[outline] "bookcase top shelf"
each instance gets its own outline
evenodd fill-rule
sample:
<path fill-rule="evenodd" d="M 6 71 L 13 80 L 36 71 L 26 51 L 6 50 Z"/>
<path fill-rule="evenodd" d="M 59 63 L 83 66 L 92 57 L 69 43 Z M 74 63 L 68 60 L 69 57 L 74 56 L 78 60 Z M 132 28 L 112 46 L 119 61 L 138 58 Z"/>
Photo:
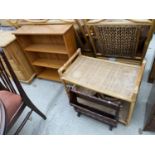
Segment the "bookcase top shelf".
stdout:
<path fill-rule="evenodd" d="M 62 35 L 66 33 L 72 26 L 73 25 L 26 25 L 24 26 L 23 26 L 17 30 L 13 32 L 16 35 Z"/>

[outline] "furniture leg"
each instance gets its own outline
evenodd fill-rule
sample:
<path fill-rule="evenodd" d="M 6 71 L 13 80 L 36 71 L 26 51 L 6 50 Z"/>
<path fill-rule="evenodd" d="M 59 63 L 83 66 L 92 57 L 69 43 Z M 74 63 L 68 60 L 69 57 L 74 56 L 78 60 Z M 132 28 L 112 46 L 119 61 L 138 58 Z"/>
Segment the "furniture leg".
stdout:
<path fill-rule="evenodd" d="M 33 105 L 31 106 L 33 110 L 34 111 L 41 117 L 45 120 L 48 118 L 35 106 Z"/>
<path fill-rule="evenodd" d="M 81 115 L 81 113 L 79 112 L 77 112 L 77 116 L 80 117 Z"/>
<path fill-rule="evenodd" d="M 26 116 L 21 125 L 20 125 L 15 133 L 15 135 L 18 135 L 26 123 L 33 111 L 32 109 L 30 112 L 28 112 L 27 116 Z"/>
<path fill-rule="evenodd" d="M 31 102 L 27 105 L 29 107 L 41 117 L 45 120 L 47 119 L 45 115 Z"/>
<path fill-rule="evenodd" d="M 66 93 L 68 96 L 69 98 L 69 92 L 68 91 L 66 82 L 63 80 L 62 81 L 62 82 L 64 86 Z"/>
<path fill-rule="evenodd" d="M 111 130 L 112 132 L 113 126 L 110 125 L 109 128 L 110 132 Z"/>
<path fill-rule="evenodd" d="M 129 114 L 128 115 L 126 123 L 127 121 L 127 125 L 130 123 L 133 112 L 135 104 L 135 102 L 131 102 L 129 110 Z"/>

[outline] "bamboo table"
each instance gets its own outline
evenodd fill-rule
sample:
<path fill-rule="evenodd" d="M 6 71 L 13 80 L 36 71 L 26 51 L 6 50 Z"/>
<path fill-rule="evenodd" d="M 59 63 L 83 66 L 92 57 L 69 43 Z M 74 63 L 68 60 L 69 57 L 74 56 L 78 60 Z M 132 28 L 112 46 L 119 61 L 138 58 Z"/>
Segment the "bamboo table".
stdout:
<path fill-rule="evenodd" d="M 64 84 L 67 92 L 67 85 L 68 83 L 77 85 L 90 90 L 116 98 L 129 104 L 129 106 L 127 110 L 127 114 L 126 118 L 123 119 L 125 120 L 121 120 L 119 121 L 127 125 L 130 122 L 134 109 L 141 82 L 145 66 L 145 60 L 143 61 L 141 65 L 135 64 L 130 64 L 119 62 L 106 60 L 94 58 L 81 55 L 81 52 L 79 48 L 77 51 L 58 71 L 62 81 Z"/>

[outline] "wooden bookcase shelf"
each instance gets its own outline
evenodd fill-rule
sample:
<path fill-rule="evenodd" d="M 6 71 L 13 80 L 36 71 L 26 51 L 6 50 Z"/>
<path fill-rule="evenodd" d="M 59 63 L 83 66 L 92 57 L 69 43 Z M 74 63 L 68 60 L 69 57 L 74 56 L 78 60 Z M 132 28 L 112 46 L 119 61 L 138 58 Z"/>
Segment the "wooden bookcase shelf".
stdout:
<path fill-rule="evenodd" d="M 20 28 L 16 31 L 14 33 L 16 36 L 17 40 L 21 46 L 25 54 L 36 73 L 38 78 L 41 78 L 51 80 L 60 81 L 57 71 L 73 54 L 76 50 L 76 45 L 75 34 L 74 29 L 72 25 L 25 25 Z"/>
<path fill-rule="evenodd" d="M 60 79 L 58 73 L 56 69 L 45 69 L 39 73 L 38 76 L 38 77 L 43 79 L 52 80 L 60 82 Z"/>
<path fill-rule="evenodd" d="M 52 53 L 63 54 L 67 54 L 67 50 L 66 50 L 65 46 L 61 45 L 57 45 L 45 44 L 33 44 L 29 46 L 24 49 L 25 51 L 32 52 L 39 52 Z"/>
<path fill-rule="evenodd" d="M 45 59 L 39 58 L 41 59 L 38 59 L 33 62 L 32 61 L 32 65 L 37 66 L 45 67 L 58 69 L 59 68 L 65 63 L 65 60 L 56 60 L 52 59 L 54 60 L 49 59 Z"/>

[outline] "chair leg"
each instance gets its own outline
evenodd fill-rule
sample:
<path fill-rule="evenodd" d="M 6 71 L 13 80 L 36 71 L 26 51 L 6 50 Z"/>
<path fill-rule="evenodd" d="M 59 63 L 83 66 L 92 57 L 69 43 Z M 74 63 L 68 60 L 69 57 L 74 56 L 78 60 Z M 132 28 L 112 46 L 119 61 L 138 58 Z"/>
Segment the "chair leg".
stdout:
<path fill-rule="evenodd" d="M 32 111 L 28 112 L 27 116 L 25 118 L 22 123 L 19 127 L 15 133 L 15 135 L 19 134 L 22 129 L 26 123 L 30 116 L 33 111 L 35 112 L 45 120 L 46 120 L 46 116 L 33 104 L 29 99 L 29 101 L 27 105 L 31 110 Z"/>
<path fill-rule="evenodd" d="M 29 107 L 41 117 L 45 120 L 48 118 L 36 107 L 36 106 L 32 104 L 33 105 L 29 105 Z"/>
<path fill-rule="evenodd" d="M 32 109 L 30 112 L 29 111 L 26 117 L 25 117 L 21 125 L 20 125 L 15 133 L 15 135 L 18 135 L 26 123 L 33 111 Z"/>
<path fill-rule="evenodd" d="M 32 100 L 28 100 L 26 105 L 39 115 L 41 117 L 45 120 L 48 118 L 34 105 L 31 101 Z"/>

